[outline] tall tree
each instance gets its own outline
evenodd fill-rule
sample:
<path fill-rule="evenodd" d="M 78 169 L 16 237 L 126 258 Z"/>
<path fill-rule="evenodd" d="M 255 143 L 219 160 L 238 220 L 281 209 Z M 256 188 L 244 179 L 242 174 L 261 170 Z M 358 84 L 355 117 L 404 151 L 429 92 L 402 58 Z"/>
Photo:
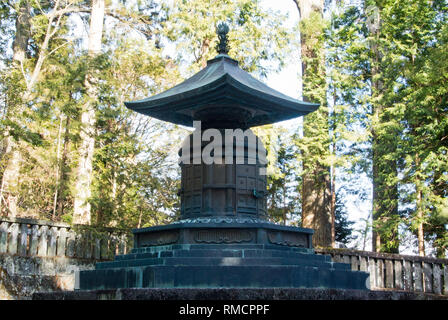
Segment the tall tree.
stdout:
<path fill-rule="evenodd" d="M 6 2 L 6 6 L 15 18 L 15 31 L 13 45 L 13 52 L 7 74 L 2 79 L 4 91 L 8 97 L 6 104 L 5 119 L 2 120 L 5 129 L 3 142 L 5 147 L 2 157 L 3 172 L 1 194 L 7 193 L 7 208 L 9 214 L 14 215 L 19 213 L 18 201 L 21 187 L 19 181 L 23 159 L 30 149 L 42 142 L 42 133 L 39 128 L 30 125 L 39 115 L 33 111 L 32 107 L 35 100 L 40 98 L 36 88 L 45 68 L 45 61 L 61 47 L 65 46 L 69 41 L 60 39 L 66 19 L 67 14 L 77 9 L 78 1 L 66 2 L 59 1 L 42 3 L 22 0 L 15 2 Z M 4 59 L 8 64 L 8 57 Z M 6 197 L 0 197 L 3 201 Z"/>
<path fill-rule="evenodd" d="M 398 252 L 399 240 L 399 228 L 409 227 L 419 238 L 420 254 L 424 253 L 424 241 L 429 237 L 425 230 L 431 229 L 431 220 L 437 225 L 441 220 L 431 218 L 438 216 L 442 203 L 435 193 L 434 175 L 445 163 L 433 154 L 444 152 L 442 139 L 445 126 L 434 125 L 444 114 L 444 109 L 438 107 L 444 100 L 444 90 L 440 79 L 429 71 L 429 64 L 440 75 L 440 66 L 436 67 L 433 54 L 439 55 L 443 46 L 443 25 L 446 20 L 446 1 L 366 1 L 360 6 L 345 7 L 341 16 L 333 20 L 332 27 L 335 31 L 330 42 L 331 52 L 330 64 L 338 77 L 332 84 L 341 102 L 352 106 L 365 105 L 365 114 L 369 116 L 359 124 L 370 131 L 371 171 L 359 161 L 365 172 L 370 172 L 373 182 L 373 206 L 374 226 L 373 249 L 379 251 Z M 443 178 L 439 182 L 439 186 L 444 186 Z M 432 236 L 443 238 L 443 232 L 437 236 Z M 429 128 L 439 128 L 435 131 Z"/>
<path fill-rule="evenodd" d="M 396 54 L 388 62 L 388 69 L 390 73 L 400 72 L 393 85 L 395 89 L 386 91 L 386 97 L 393 105 L 392 114 L 401 118 L 402 133 L 398 143 L 399 147 L 400 169 L 404 175 L 400 181 L 404 192 L 400 199 L 403 207 L 407 208 L 404 220 L 417 235 L 418 243 L 418 253 L 423 256 L 426 254 L 425 241 L 431 240 L 439 256 L 444 256 L 446 248 L 446 231 L 444 225 L 447 221 L 441 213 L 446 205 L 443 200 L 447 189 L 446 179 L 441 172 L 447 168 L 446 153 L 446 122 L 442 120 L 446 115 L 447 110 L 443 106 L 447 99 L 445 82 L 440 75 L 446 73 L 443 66 L 437 62 L 446 58 L 442 53 L 446 48 L 446 28 L 448 5 L 446 1 L 414 1 L 401 4 L 395 2 L 389 3 L 389 13 L 385 33 L 395 41 L 387 47 Z"/>
<path fill-rule="evenodd" d="M 90 201 L 92 210 L 92 224 L 131 228 L 167 223 L 175 214 L 178 198 L 176 194 L 178 189 L 177 153 L 184 130 L 126 109 L 123 102 L 147 97 L 148 91 L 156 93 L 173 86 L 179 81 L 180 77 L 176 66 L 171 59 L 165 57 L 160 49 L 152 46 L 145 40 L 127 39 L 125 32 L 123 35 L 109 35 L 120 45 L 107 51 L 107 63 L 102 70 L 103 83 L 100 87 L 101 106 L 97 110 L 96 135 L 96 145 L 93 162 L 94 176 L 92 182 L 92 193 Z M 148 87 L 148 78 L 152 80 L 152 84 Z"/>
<path fill-rule="evenodd" d="M 364 77 L 358 76 L 365 73 L 365 64 L 358 56 L 358 52 L 366 52 L 363 42 L 358 40 L 361 36 L 360 27 L 352 11 L 342 17 L 338 17 L 337 10 L 333 10 L 331 22 L 325 30 L 326 56 L 328 95 L 328 100 L 331 107 L 329 114 L 332 162 L 331 160 L 332 211 L 334 222 L 334 241 L 339 241 L 340 216 L 341 210 L 348 195 L 353 196 L 362 201 L 366 201 L 367 195 L 370 191 L 366 186 L 367 177 L 371 170 L 370 151 L 368 140 L 369 121 L 368 116 L 370 108 L 365 102 L 365 96 L 370 93 L 370 87 Z M 339 188 L 336 187 L 336 180 Z"/>
<path fill-rule="evenodd" d="M 80 134 L 81 144 L 79 150 L 78 169 L 75 189 L 74 204 L 73 222 L 77 224 L 90 224 L 91 220 L 91 209 L 89 201 L 91 194 L 91 187 L 94 149 L 96 132 L 95 134 L 96 109 L 98 104 L 98 75 L 99 71 L 95 64 L 95 59 L 101 52 L 101 47 L 104 21 L 105 5 L 105 0 L 93 0 L 91 4 L 91 9 L 88 42 L 89 69 L 86 75 L 84 83 L 86 97 L 81 114 L 81 130 Z"/>
<path fill-rule="evenodd" d="M 373 210 L 373 224 L 372 251 L 398 253 L 399 244 L 398 233 L 398 192 L 396 146 L 396 135 L 400 134 L 390 122 L 394 120 L 387 111 L 387 107 L 382 99 L 386 79 L 384 75 L 384 48 L 382 47 L 384 36 L 382 25 L 383 4 L 366 1 L 364 10 L 367 18 L 368 37 L 371 49 L 371 90 L 372 120 L 371 124 L 372 150 Z"/>
<path fill-rule="evenodd" d="M 6 136 L 4 139 L 4 146 L 2 154 L 4 165 L 0 189 L 0 205 L 4 199 L 9 215 L 13 216 L 17 216 L 17 195 L 19 180 L 19 172 L 21 159 L 20 148 L 20 141 L 13 137 L 11 125 L 17 124 L 18 119 L 16 115 L 20 113 L 21 100 L 20 96 L 13 96 L 11 90 L 8 100 L 8 104 L 6 114 L 6 118 L 10 124 L 6 128 Z M 17 74 L 19 70 L 23 70 L 26 59 L 26 55 L 31 35 L 31 7 L 28 1 L 20 1 L 16 5 L 16 11 L 15 26 L 16 30 L 13 44 L 12 71 Z"/>
<path fill-rule="evenodd" d="M 315 229 L 313 242 L 315 246 L 326 247 L 332 246 L 334 241 L 334 212 L 331 205 L 331 177 L 329 159 L 330 151 L 329 118 L 326 93 L 327 87 L 325 77 L 326 72 L 325 65 L 323 35 L 325 24 L 323 16 L 324 4 L 323 0 L 312 1 L 308 0 L 296 0 L 296 4 L 300 14 L 300 30 L 301 48 L 303 95 L 305 101 L 315 101 L 320 102 L 321 106 L 318 110 L 303 118 L 303 140 L 301 144 L 301 158 L 303 167 L 302 184 L 302 227 Z"/>
<path fill-rule="evenodd" d="M 381 17 L 382 8 L 375 6 L 375 2 L 367 1 L 360 6 L 351 6 L 343 9 L 343 16 L 333 19 L 328 43 L 330 47 L 331 90 L 334 90 L 336 117 L 342 117 L 342 123 L 347 128 L 338 132 L 342 138 L 340 146 L 347 150 L 347 144 L 352 144 L 352 150 L 345 153 L 352 162 L 349 167 L 356 170 L 360 169 L 371 176 L 373 188 L 373 195 L 372 208 L 374 224 L 372 245 L 373 251 L 398 252 L 398 225 L 400 221 L 398 213 L 398 194 L 396 137 L 399 133 L 395 120 L 388 111 L 389 106 L 382 96 L 387 80 L 384 70 L 386 64 L 384 58 L 387 53 L 384 46 L 384 34 L 381 24 Z M 349 132 L 355 128 L 368 131 L 369 139 L 357 137 Z M 365 148 L 366 144 L 370 145 L 366 155 Z M 349 107 L 338 108 L 345 105 Z"/>

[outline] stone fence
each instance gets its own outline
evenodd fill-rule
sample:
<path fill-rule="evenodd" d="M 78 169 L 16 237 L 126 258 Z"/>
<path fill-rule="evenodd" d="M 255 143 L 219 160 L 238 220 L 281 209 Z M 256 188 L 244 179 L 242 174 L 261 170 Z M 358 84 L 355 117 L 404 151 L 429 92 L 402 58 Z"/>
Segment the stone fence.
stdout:
<path fill-rule="evenodd" d="M 412 292 L 421 292 L 448 295 L 448 259 L 439 259 L 427 257 L 380 253 L 345 249 L 318 248 L 315 253 L 331 255 L 334 262 L 350 263 L 353 270 L 365 271 L 370 273 L 370 288 L 373 290 L 402 290 Z"/>
<path fill-rule="evenodd" d="M 122 254 L 127 252 L 131 248 L 128 233 L 117 229 L 109 228 L 95 228 L 84 226 L 73 226 L 63 223 L 56 223 L 47 221 L 21 218 L 0 218 L 0 253 L 16 254 L 21 256 L 60 257 L 78 258 L 100 260 L 105 260 L 112 259 L 115 254 Z"/>
<path fill-rule="evenodd" d="M 63 223 L 56 223 L 40 220 L 17 218 L 6 218 L 0 217 L 0 300 L 30 299 L 35 292 L 44 292 L 67 291 L 73 290 L 75 285 L 75 275 L 77 271 L 94 269 L 96 262 L 112 259 L 114 255 L 126 253 L 132 247 L 130 234 L 122 230 L 107 228 L 94 228 L 83 226 L 73 226 Z"/>
<path fill-rule="evenodd" d="M 74 284 L 74 272 L 80 270 L 93 269 L 97 261 L 113 259 L 114 255 L 127 253 L 132 247 L 132 238 L 128 232 L 111 228 L 94 228 L 82 226 L 73 226 L 63 223 L 57 223 L 39 220 L 18 218 L 6 218 L 0 217 L 0 299 L 29 299 L 33 292 L 46 291 L 73 290 Z M 393 254 L 387 254 L 345 249 L 317 248 L 315 253 L 331 255 L 334 262 L 350 263 L 353 270 L 365 271 L 370 273 L 370 287 L 374 290 L 401 290 L 411 292 L 419 292 L 448 295 L 448 259 L 438 259 L 434 258 Z"/>

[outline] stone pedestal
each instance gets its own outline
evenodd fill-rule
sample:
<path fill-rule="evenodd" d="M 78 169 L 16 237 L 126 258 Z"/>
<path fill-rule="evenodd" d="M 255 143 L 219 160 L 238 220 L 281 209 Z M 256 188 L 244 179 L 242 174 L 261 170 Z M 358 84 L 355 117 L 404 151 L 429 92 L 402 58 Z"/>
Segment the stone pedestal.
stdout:
<path fill-rule="evenodd" d="M 360 271 L 352 271 L 349 264 L 333 263 L 328 255 L 317 255 L 312 248 L 312 230 L 293 227 L 281 226 L 261 220 L 244 218 L 235 219 L 214 217 L 209 219 L 199 218 L 181 221 L 170 225 L 134 230 L 135 247 L 130 254 L 116 256 L 115 261 L 98 263 L 95 270 L 79 272 L 78 289 L 85 290 L 128 288 L 312 288 L 366 289 L 368 274 Z"/>
<path fill-rule="evenodd" d="M 368 274 L 360 271 L 352 271 L 350 265 L 332 262 L 329 256 L 315 254 L 312 245 L 313 230 L 295 227 L 277 225 L 268 221 L 266 211 L 266 176 L 259 170 L 266 168 L 261 158 L 267 152 L 256 136 L 248 130 L 247 135 L 252 137 L 252 144 L 240 138 L 231 145 L 234 150 L 230 163 L 206 163 L 202 158 L 203 144 L 197 151 L 192 148 L 195 132 L 187 138 L 187 147 L 180 152 L 182 177 L 180 220 L 168 225 L 133 230 L 134 236 L 134 248 L 130 254 L 117 256 L 114 261 L 98 263 L 95 270 L 79 272 L 78 289 L 87 290 L 131 288 L 329 288 L 366 290 Z"/>
<path fill-rule="evenodd" d="M 281 226 L 268 222 L 267 206 L 266 149 L 249 128 L 303 116 L 317 109 L 319 105 L 295 100 L 268 87 L 238 67 L 238 62 L 230 58 L 225 50 L 207 63 L 207 67 L 182 83 L 162 93 L 142 100 L 125 103 L 130 109 L 163 120 L 182 125 L 194 126 L 197 130 L 186 139 L 180 153 L 181 185 L 179 192 L 181 199 L 180 220 L 170 225 L 134 230 L 134 250 L 129 254 L 115 257 L 115 261 L 96 264 L 96 270 L 79 272 L 78 289 L 85 290 L 132 288 L 317 288 L 366 289 L 367 272 L 351 271 L 349 264 L 333 263 L 329 256 L 315 255 L 312 246 L 312 230 L 300 228 Z M 220 39 L 225 39 L 224 33 Z"/>

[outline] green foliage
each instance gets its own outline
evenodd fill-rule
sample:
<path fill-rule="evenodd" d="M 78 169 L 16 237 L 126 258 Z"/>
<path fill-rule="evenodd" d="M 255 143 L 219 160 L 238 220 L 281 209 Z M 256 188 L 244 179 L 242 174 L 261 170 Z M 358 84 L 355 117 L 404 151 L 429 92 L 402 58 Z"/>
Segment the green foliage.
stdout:
<path fill-rule="evenodd" d="M 280 13 L 262 9 L 260 1 L 246 0 L 221 0 L 217 1 L 203 0 L 186 1 L 182 0 L 174 0 L 173 10 L 169 12 L 169 18 L 166 22 L 166 34 L 169 39 L 176 42 L 177 55 L 180 60 L 191 66 L 188 73 L 197 71 L 204 66 L 207 60 L 212 58 L 216 55 L 215 44 L 217 42 L 216 27 L 219 22 L 227 22 L 230 30 L 228 34 L 230 47 L 229 56 L 237 60 L 242 68 L 250 72 L 255 72 L 263 76 L 270 72 L 281 68 L 291 49 L 291 42 L 293 42 L 293 30 L 289 30 L 283 26 L 282 22 L 284 18 Z"/>
<path fill-rule="evenodd" d="M 324 48 L 324 31 L 326 27 L 326 23 L 320 12 L 313 12 L 308 19 L 301 21 L 300 27 L 302 44 L 303 88 L 303 95 L 305 100 L 321 104 L 318 110 L 304 117 L 303 134 L 303 138 L 298 134 L 295 135 L 295 142 L 298 148 L 301 152 L 299 155 L 299 161 L 305 162 L 303 174 L 306 175 L 311 172 L 315 172 L 316 168 L 327 167 L 332 166 L 333 159 L 330 149 L 329 113 L 327 99 L 327 91 Z"/>
<path fill-rule="evenodd" d="M 179 82 L 179 74 L 170 60 L 164 57 L 149 32 L 155 30 L 159 22 L 154 17 L 150 25 L 146 23 L 154 8 L 148 3 L 143 4 L 136 10 L 115 4 L 113 10 L 106 12 L 118 27 L 107 32 L 105 38 L 105 53 L 91 60 L 82 48 L 81 38 L 73 40 L 73 28 L 78 27 L 72 18 L 82 18 L 86 2 L 61 3 L 68 14 L 59 17 L 57 29 L 52 30 L 52 37 L 48 37 L 50 18 L 57 8 L 51 2 L 36 9 L 41 4 L 35 1 L 30 8 L 32 32 L 28 41 L 29 56 L 21 67 L 10 63 L 11 57 L 2 51 L 2 58 L 8 71 L 2 74 L 1 91 L 9 98 L 4 101 L 4 116 L 1 120 L 4 136 L 12 136 L 16 141 L 20 141 L 20 188 L 17 192 L 20 215 L 72 222 L 74 178 L 78 161 L 81 125 L 80 117 L 86 97 L 84 82 L 88 69 L 101 70 L 98 86 L 97 109 L 97 143 L 95 159 L 92 203 L 95 211 L 94 216 L 99 224 L 132 227 L 149 221 L 145 195 L 141 189 L 152 187 L 153 191 L 152 198 L 160 199 L 160 191 L 164 190 L 165 200 L 150 212 L 160 224 L 170 213 L 176 202 L 172 199 L 176 189 L 176 182 L 169 170 L 160 170 L 160 164 L 167 155 L 166 149 L 175 144 L 176 138 L 162 147 L 152 144 L 150 148 L 144 146 L 146 139 L 163 130 L 170 132 L 177 130 L 137 117 L 124 108 L 123 102 L 147 96 L 149 87 L 153 94 Z M 0 14 L 13 13 L 7 22 L 2 20 L 2 30 L 11 30 L 9 41 L 14 37 L 13 29 L 6 29 L 15 23 L 17 8 L 2 5 Z M 28 87 L 30 76 L 37 67 L 42 50 L 46 52 L 35 86 Z M 136 41 L 127 37 L 125 30 L 136 30 L 147 37 Z M 2 169 L 6 167 L 10 154 L 2 154 Z M 110 183 L 112 178 L 116 178 L 115 185 Z M 112 185 L 116 186 L 116 194 L 111 189 Z M 49 38 L 46 48 L 42 44 Z M 127 171 L 129 175 L 122 174 L 123 169 Z"/>
<path fill-rule="evenodd" d="M 268 150 L 276 154 L 276 158 L 269 164 L 272 166 L 271 171 L 267 178 L 267 201 L 268 213 L 271 219 L 276 222 L 280 222 L 284 224 L 292 222 L 295 225 L 300 225 L 300 209 L 297 194 L 300 176 L 298 175 L 297 168 L 295 161 L 295 157 L 296 151 L 294 146 L 288 138 L 287 133 L 283 130 L 276 136 L 275 147 Z"/>
<path fill-rule="evenodd" d="M 441 199 L 446 196 L 446 179 L 442 172 L 446 172 L 446 145 L 442 137 L 446 135 L 446 86 L 444 64 L 441 59 L 446 59 L 446 43 L 443 39 L 446 32 L 447 6 L 446 1 L 366 1 L 363 8 L 350 7 L 333 19 L 329 42 L 333 80 L 331 82 L 337 97 L 337 104 L 343 106 L 341 116 L 348 120 L 356 120 L 346 127 L 364 130 L 372 136 L 359 135 L 360 139 L 352 140 L 350 155 L 354 155 L 352 167 L 367 173 L 373 168 L 372 176 L 377 199 L 374 205 L 375 229 L 383 238 L 383 249 L 388 250 L 397 246 L 399 226 L 404 224 L 414 231 L 423 223 L 427 239 L 445 239 L 446 229 L 437 217 L 443 206 Z M 371 25 L 376 13 L 379 20 L 377 25 Z M 374 5 L 377 11 L 364 10 Z M 435 247 L 442 241 L 434 240 Z M 439 252 L 444 251 L 446 247 L 439 247 Z M 353 151 L 361 152 L 356 156 Z"/>
<path fill-rule="evenodd" d="M 343 244 L 347 244 L 357 238 L 353 233 L 353 229 L 354 221 L 349 220 L 347 209 L 344 201 L 343 192 L 341 188 L 336 193 L 335 216 L 335 241 Z"/>

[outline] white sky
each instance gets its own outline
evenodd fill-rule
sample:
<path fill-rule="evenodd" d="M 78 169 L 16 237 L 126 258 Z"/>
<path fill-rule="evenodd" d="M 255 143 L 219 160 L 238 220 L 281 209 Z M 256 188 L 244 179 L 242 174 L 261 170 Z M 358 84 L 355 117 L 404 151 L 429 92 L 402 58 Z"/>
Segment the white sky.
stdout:
<path fill-rule="evenodd" d="M 291 57 L 290 61 L 281 72 L 269 76 L 266 83 L 271 87 L 281 92 L 294 98 L 299 98 L 300 78 L 300 59 L 298 54 L 297 57 Z M 292 26 L 299 24 L 299 14 L 297 8 L 292 0 L 263 0 L 262 5 L 274 10 L 278 10 L 288 14 L 289 19 L 285 21 L 285 25 Z"/>

